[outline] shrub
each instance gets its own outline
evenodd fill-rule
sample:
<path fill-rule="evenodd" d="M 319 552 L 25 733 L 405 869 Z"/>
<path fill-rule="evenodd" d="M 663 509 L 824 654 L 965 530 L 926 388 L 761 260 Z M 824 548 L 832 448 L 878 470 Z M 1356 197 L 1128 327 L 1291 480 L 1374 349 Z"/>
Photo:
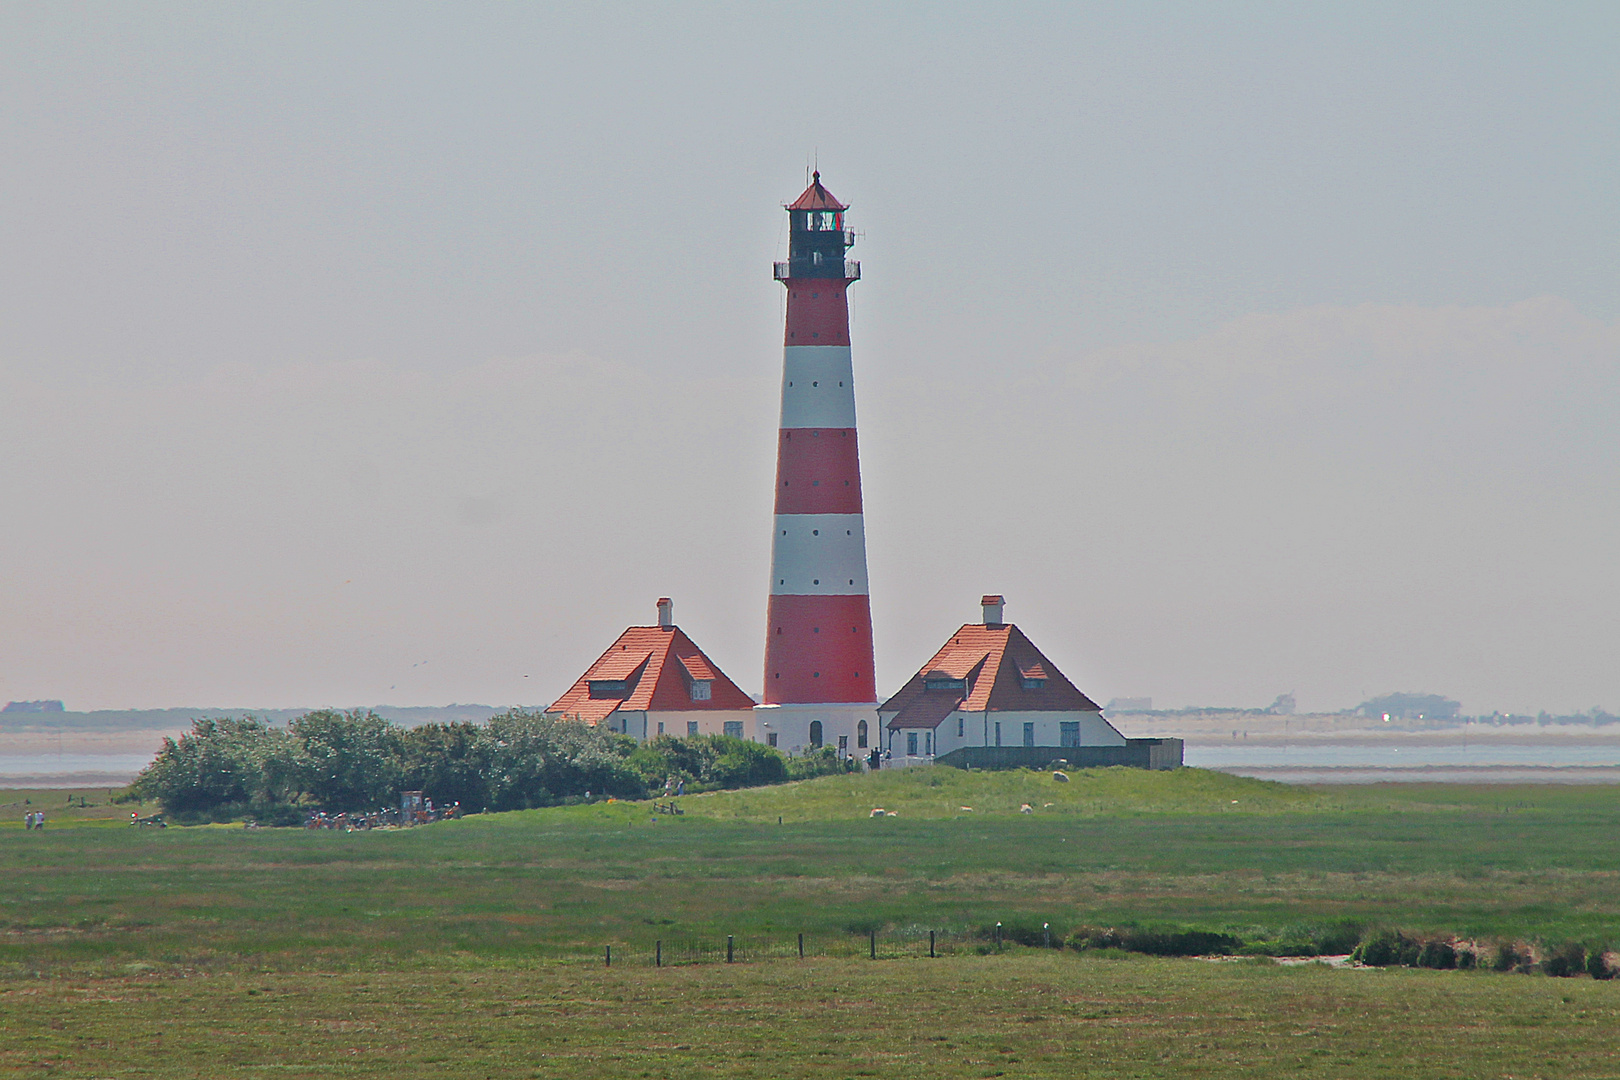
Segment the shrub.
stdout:
<path fill-rule="evenodd" d="M 1359 922 L 1345 921 L 1323 927 L 1313 935 L 1312 940 L 1320 955 L 1341 955 L 1353 952 L 1360 942 L 1364 929 Z"/>
<path fill-rule="evenodd" d="M 750 787 L 784 782 L 789 773 L 787 760 L 776 750 L 753 742 L 726 736 L 689 736 L 682 739 L 664 734 L 636 747 L 627 758 L 627 765 L 636 772 L 650 791 L 659 791 L 668 779 L 687 781 L 688 787 L 698 790 Z"/>
<path fill-rule="evenodd" d="M 1080 927 L 1069 935 L 1065 944 L 1077 950 L 1102 949 L 1115 949 L 1161 956 L 1230 955 L 1242 947 L 1243 941 L 1232 935 L 1209 931 L 1168 926 L 1137 927 L 1128 926 L 1119 928 Z"/>
<path fill-rule="evenodd" d="M 837 775 L 858 772 L 861 764 L 857 758 L 840 758 L 833 748 L 824 746 L 786 760 L 787 778 L 791 780 L 803 780 L 829 775 Z"/>
<path fill-rule="evenodd" d="M 1493 971 L 1502 972 L 1510 972 L 1519 966 L 1525 958 L 1513 944 L 1504 942 L 1497 944 L 1491 966 Z"/>
<path fill-rule="evenodd" d="M 1543 960 L 1541 966 L 1544 973 L 1554 977 L 1572 977 L 1585 970 L 1587 960 L 1585 947 L 1578 943 L 1566 943 L 1552 950 Z"/>
<path fill-rule="evenodd" d="M 396 801 L 403 777 L 400 766 L 401 730 L 369 710 L 343 713 L 332 710 L 319 710 L 295 719 L 289 727 L 301 745 L 299 764 L 303 788 L 319 806 L 337 810 L 375 809 Z"/>
<path fill-rule="evenodd" d="M 292 735 L 251 717 L 194 720 L 193 729 L 178 740 L 166 738 L 156 756 L 129 787 L 130 796 L 158 801 L 166 815 L 199 820 L 232 820 L 228 817 L 216 818 L 216 813 L 239 813 L 249 805 L 267 805 L 296 800 L 301 792 L 301 747 Z"/>
<path fill-rule="evenodd" d="M 1417 941 L 1395 932 L 1383 931 L 1362 942 L 1351 955 L 1351 960 L 1369 966 L 1377 967 L 1400 966 L 1415 966 L 1421 952 L 1421 947 Z"/>
<path fill-rule="evenodd" d="M 1053 929 L 1049 931 L 1046 927 L 1030 922 L 1018 922 L 1004 924 L 1001 928 L 1002 941 L 1012 942 L 1023 946 L 1038 948 L 1050 946 L 1056 948 L 1064 948 L 1065 940 L 1060 930 Z M 995 926 L 981 927 L 977 932 L 978 937 L 987 940 L 994 940 L 996 933 Z"/>
<path fill-rule="evenodd" d="M 1429 941 L 1422 946 L 1416 961 L 1416 966 L 1429 969 L 1450 970 L 1457 966 L 1457 952 L 1450 943 L 1442 941 Z"/>
<path fill-rule="evenodd" d="M 1458 949 L 1456 956 L 1456 967 L 1460 970 L 1471 970 L 1475 968 L 1477 963 L 1477 957 L 1475 952 L 1469 949 Z"/>
<path fill-rule="evenodd" d="M 1588 954 L 1586 961 L 1586 971 L 1594 980 L 1607 980 L 1615 977 L 1616 971 L 1608 962 L 1604 947 L 1593 948 Z"/>

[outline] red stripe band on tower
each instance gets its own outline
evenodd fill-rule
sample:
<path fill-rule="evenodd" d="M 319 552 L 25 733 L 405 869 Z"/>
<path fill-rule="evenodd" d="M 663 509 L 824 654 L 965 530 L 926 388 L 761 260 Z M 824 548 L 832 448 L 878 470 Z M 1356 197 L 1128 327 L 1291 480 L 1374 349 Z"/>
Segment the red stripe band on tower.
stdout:
<path fill-rule="evenodd" d="M 862 512 L 860 477 L 856 433 L 853 428 L 837 429 L 801 428 L 780 431 L 779 438 L 775 508 L 777 514 L 858 514 Z"/>

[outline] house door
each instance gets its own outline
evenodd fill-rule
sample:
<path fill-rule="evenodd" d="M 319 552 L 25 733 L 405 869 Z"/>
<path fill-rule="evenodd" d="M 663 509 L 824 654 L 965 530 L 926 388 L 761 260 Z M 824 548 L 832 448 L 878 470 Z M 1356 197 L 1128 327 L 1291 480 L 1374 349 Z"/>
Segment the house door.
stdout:
<path fill-rule="evenodd" d="M 1026 747 L 1035 747 L 1035 724 L 1032 722 L 1027 722 L 1023 724 L 1023 745 Z"/>
<path fill-rule="evenodd" d="M 809 732 L 809 739 L 811 748 L 820 748 L 823 744 L 823 726 L 821 721 L 817 720 L 813 720 L 810 725 Z"/>

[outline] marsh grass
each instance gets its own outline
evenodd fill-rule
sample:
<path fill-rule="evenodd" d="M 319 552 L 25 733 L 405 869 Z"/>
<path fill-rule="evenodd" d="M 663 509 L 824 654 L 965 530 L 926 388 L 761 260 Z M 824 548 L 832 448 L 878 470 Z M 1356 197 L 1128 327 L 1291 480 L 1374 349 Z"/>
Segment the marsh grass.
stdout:
<path fill-rule="evenodd" d="M 1050 927 L 1058 941 L 1076 926 L 1179 925 L 1288 945 L 1344 924 L 1480 942 L 1489 962 L 1495 941 L 1616 943 L 1620 895 L 1617 792 L 1606 788 L 1297 789 L 1212 774 L 1103 771 L 1059 785 L 1047 774 L 965 774 L 940 768 L 684 798 L 684 816 L 654 815 L 647 803 L 614 803 L 509 813 L 392 832 L 107 827 L 115 818 L 56 819 L 46 832 L 0 831 L 0 1075 L 216 1075 L 269 1062 L 283 1075 L 695 1075 L 698 1069 L 746 1075 L 1264 1075 L 1279 1067 L 1331 1075 L 1594 1075 L 1613 1065 L 1615 982 L 1463 972 L 1353 972 L 1133 958 L 984 945 L 984 926 Z M 692 944 L 692 964 L 649 965 L 657 941 Z M 728 933 L 736 938 L 738 964 L 719 957 Z M 934 929 L 942 959 L 926 961 L 927 930 Z M 865 959 L 875 929 L 881 961 Z M 810 959 L 795 958 L 801 931 Z"/>
<path fill-rule="evenodd" d="M 145 975 L 0 983 L 0 1076 L 557 1077 L 972 1077 L 1312 1077 L 1605 1076 L 1620 1072 L 1620 998 L 1613 983 L 1422 971 L 1341 972 L 1310 965 L 1299 967 L 1020 951 L 1002 956 L 879 962 L 851 959 L 645 969 L 549 964 L 442 964 L 429 971 Z"/>

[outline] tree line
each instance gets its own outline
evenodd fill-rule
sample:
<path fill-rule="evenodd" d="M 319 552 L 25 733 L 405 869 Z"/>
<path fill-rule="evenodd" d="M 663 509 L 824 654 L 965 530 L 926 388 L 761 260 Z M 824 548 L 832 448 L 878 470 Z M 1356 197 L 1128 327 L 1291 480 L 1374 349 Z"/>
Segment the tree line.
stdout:
<path fill-rule="evenodd" d="M 358 812 L 396 805 L 401 791 L 421 791 L 438 805 L 460 803 L 465 811 L 526 809 L 582 801 L 588 797 L 643 798 L 663 791 L 667 781 L 684 782 L 688 792 L 767 785 L 859 768 L 827 749 L 790 759 L 771 747 L 726 736 L 663 736 L 644 742 L 579 722 L 516 708 L 480 724 L 454 723 L 402 728 L 367 710 L 310 712 L 281 728 L 252 717 L 195 720 L 191 732 L 169 740 L 130 786 L 129 796 L 158 801 L 164 812 L 178 821 L 226 821 L 249 817 L 266 824 L 296 824 L 313 810 Z"/>

